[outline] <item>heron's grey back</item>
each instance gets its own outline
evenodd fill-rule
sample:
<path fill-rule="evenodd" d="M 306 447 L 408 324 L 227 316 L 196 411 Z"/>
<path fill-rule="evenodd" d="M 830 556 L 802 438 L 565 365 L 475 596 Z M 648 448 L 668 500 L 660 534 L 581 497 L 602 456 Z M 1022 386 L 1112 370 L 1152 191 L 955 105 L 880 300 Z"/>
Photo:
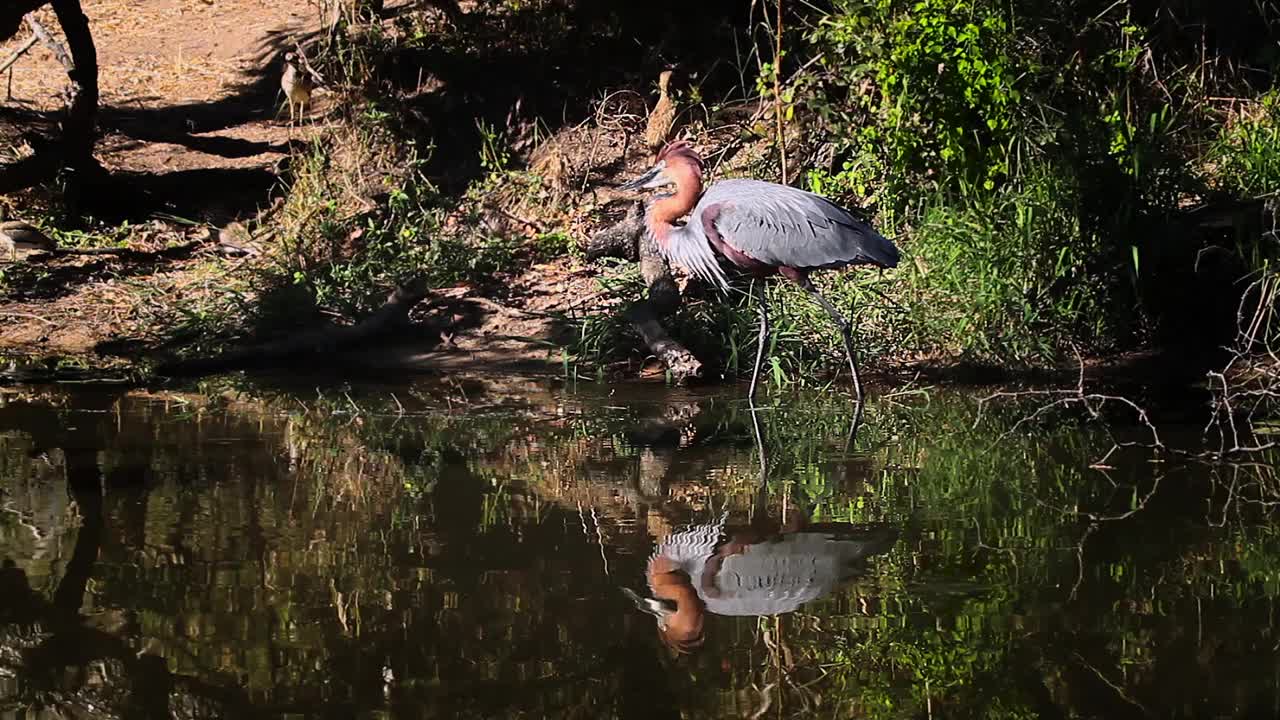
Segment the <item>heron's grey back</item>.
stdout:
<path fill-rule="evenodd" d="M 743 553 L 726 557 L 714 579 L 717 597 L 709 597 L 697 586 L 708 611 L 719 615 L 752 616 L 788 613 L 829 593 L 852 574 L 854 564 L 865 557 L 886 551 L 897 534 L 872 533 L 858 538 L 840 537 L 826 532 L 801 532 L 786 535 L 775 541 L 747 546 Z"/>
<path fill-rule="evenodd" d="M 715 204 L 722 208 L 715 225 L 725 242 L 752 258 L 769 265 L 808 269 L 828 268 L 863 263 L 895 268 L 899 260 L 899 252 L 892 242 L 844 209 L 821 196 L 785 185 L 745 179 L 734 179 L 716 182 L 704 194 L 692 214 L 691 223 L 701 223 L 702 211 Z"/>

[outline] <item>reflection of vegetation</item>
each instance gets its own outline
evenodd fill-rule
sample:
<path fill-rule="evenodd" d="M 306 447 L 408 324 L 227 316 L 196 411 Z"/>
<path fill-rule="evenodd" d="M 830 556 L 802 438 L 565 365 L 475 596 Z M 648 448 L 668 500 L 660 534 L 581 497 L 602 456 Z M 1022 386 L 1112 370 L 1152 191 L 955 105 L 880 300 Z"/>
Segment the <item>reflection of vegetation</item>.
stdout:
<path fill-rule="evenodd" d="M 704 649 L 692 658 L 665 659 L 649 618 L 635 613 L 616 586 L 638 586 L 654 535 L 727 509 L 739 518 L 751 511 L 758 474 L 749 418 L 741 404 L 710 396 L 599 398 L 464 381 L 391 392 L 355 388 L 326 397 L 220 388 L 217 401 L 195 396 L 124 397 L 106 411 L 78 409 L 79 398 L 37 417 L 40 398 L 0 406 L 0 514 L 0 556 L 15 558 L 46 598 L 58 584 L 59 562 L 40 566 L 17 518 L 67 547 L 76 524 L 61 522 L 60 444 L 98 448 L 105 489 L 103 545 L 88 588 L 87 617 L 124 617 L 109 630 L 138 651 L 163 657 L 170 671 L 210 686 L 244 687 L 256 707 L 393 709 L 414 716 L 487 717 L 517 714 L 610 716 L 659 704 L 683 707 L 689 717 L 749 716 L 767 703 L 769 715 L 1039 717 L 1048 712 L 1082 716 L 1152 713 L 1237 714 L 1272 696 L 1270 606 L 1280 592 L 1280 542 L 1262 517 L 1259 473 L 1158 463 L 1138 449 L 1112 454 L 1105 469 L 1090 469 L 1111 441 L 1059 414 L 1003 435 L 1025 412 L 1014 404 L 988 409 L 975 427 L 976 403 L 960 395 L 920 391 L 872 405 L 856 440 L 847 448 L 851 407 L 836 395 L 801 395 L 764 413 L 771 508 L 827 520 L 890 522 L 904 528 L 900 543 L 851 586 L 779 620 L 711 617 Z M 1180 683 L 1182 676 L 1212 677 L 1214 682 Z"/>

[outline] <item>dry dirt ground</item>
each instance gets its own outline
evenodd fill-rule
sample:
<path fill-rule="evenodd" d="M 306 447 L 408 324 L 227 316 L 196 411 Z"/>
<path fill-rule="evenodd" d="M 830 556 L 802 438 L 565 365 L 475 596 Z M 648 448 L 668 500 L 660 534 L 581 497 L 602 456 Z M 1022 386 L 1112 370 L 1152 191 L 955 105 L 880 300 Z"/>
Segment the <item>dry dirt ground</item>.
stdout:
<path fill-rule="evenodd" d="M 117 0 L 84 0 L 83 7 L 91 22 L 99 57 L 102 116 L 98 158 L 109 170 L 153 173 L 189 169 L 263 168 L 287 154 L 291 132 L 287 123 L 274 122 L 277 71 L 281 49 L 321 24 L 316 8 L 305 2 L 270 3 L 258 0 L 149 0 L 145 3 Z M 43 110 L 57 109 L 66 76 L 51 52 L 39 44 L 11 68 L 5 103 Z M 58 29 L 51 10 L 36 13 L 48 28 Z M 4 55 L 25 39 L 25 32 L 9 42 Z"/>
<path fill-rule="evenodd" d="M 170 255 L 146 260 L 105 257 L 34 257 L 0 268 L 10 274 L 9 288 L 0 295 L 0 352 L 34 356 L 78 356 L 102 364 L 112 355 L 155 345 L 197 302 L 215 297 L 226 302 L 252 302 L 253 290 L 246 262 L 216 253 L 217 228 L 253 216 L 270 203 L 281 164 L 323 128 L 324 91 L 316 97 L 318 119 L 295 127 L 280 112 L 279 80 L 282 55 L 298 38 L 323 26 L 317 2 L 247 0 L 84 0 L 100 60 L 101 113 L 97 159 L 115 176 L 126 177 L 152 210 L 152 217 L 120 235 L 122 244 L 144 252 L 170 248 Z M 586 268 L 570 263 L 531 267 L 510 283 L 519 307 L 490 300 L 467 288 L 448 289 L 424 304 L 434 312 L 457 315 L 458 329 L 444 332 L 438 351 L 404 350 L 403 363 L 417 365 L 515 362 L 558 366 L 561 358 L 545 342 L 553 331 L 551 314 L 579 305 L 595 291 Z M 2 106 L 47 112 L 59 108 L 66 74 L 48 50 L 38 44 L 0 78 L 8 88 Z M 0 198 L 6 217 L 24 218 L 24 197 Z M 4 58 L 27 37 L 25 31 L 0 48 Z M 56 35 L 57 23 L 47 9 L 39 17 Z M 198 221 L 195 226 L 176 223 L 166 215 Z"/>

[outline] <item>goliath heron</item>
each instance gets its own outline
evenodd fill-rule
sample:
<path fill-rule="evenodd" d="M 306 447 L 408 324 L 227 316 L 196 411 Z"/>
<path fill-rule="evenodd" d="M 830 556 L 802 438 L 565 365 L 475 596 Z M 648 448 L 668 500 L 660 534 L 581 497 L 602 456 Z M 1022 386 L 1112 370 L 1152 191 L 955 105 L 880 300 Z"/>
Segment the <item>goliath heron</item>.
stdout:
<path fill-rule="evenodd" d="M 729 291 L 721 260 L 760 279 L 777 273 L 805 289 L 839 327 L 859 405 L 864 397 L 850 337 L 851 325 L 813 285 L 809 277 L 811 271 L 864 264 L 893 269 L 899 262 L 899 253 L 894 244 L 848 211 L 821 196 L 782 184 L 746 179 L 722 180 L 703 191 L 703 162 L 688 141 L 674 141 L 658 154 L 656 163 L 644 174 L 619 188 L 625 190 L 652 189 L 674 185 L 675 192 L 658 197 L 648 207 L 644 221 L 666 257 L 692 274 Z M 768 318 L 763 283 L 757 283 L 760 321 L 756 356 L 748 398 L 754 401 L 768 330 Z M 687 214 L 687 223 L 677 226 L 676 221 Z"/>

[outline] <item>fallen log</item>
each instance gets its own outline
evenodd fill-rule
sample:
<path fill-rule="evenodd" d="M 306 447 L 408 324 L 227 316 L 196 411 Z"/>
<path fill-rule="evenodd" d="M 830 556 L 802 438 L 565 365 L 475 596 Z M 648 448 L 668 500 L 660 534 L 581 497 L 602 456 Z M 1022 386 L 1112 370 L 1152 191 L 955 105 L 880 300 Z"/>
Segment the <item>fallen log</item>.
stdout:
<path fill-rule="evenodd" d="M 643 204 L 638 202 L 630 207 L 624 218 L 614 225 L 598 232 L 585 243 L 583 250 L 588 260 L 604 257 L 617 257 L 639 262 L 642 276 L 646 282 L 648 293 L 646 298 L 634 301 L 623 310 L 623 316 L 629 321 L 651 353 L 660 360 L 677 384 L 702 375 L 703 364 L 686 348 L 670 336 L 659 320 L 674 313 L 680 305 L 681 295 L 668 263 L 650 234 L 644 231 Z"/>

